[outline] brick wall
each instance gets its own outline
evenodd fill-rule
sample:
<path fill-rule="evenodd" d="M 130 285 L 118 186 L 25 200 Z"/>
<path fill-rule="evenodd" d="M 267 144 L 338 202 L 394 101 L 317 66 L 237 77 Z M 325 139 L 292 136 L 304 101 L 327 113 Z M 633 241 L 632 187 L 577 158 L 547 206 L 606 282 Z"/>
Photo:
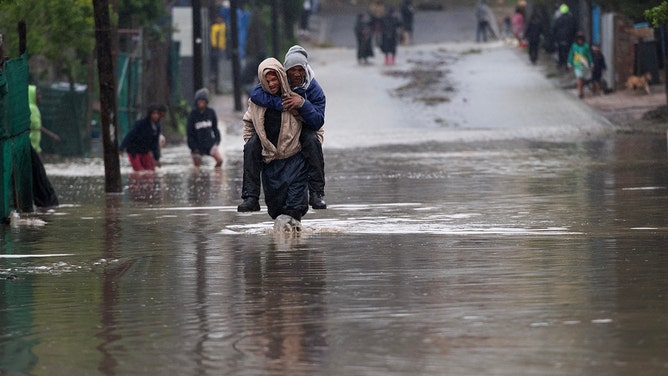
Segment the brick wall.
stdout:
<path fill-rule="evenodd" d="M 614 60 L 615 68 L 615 84 L 614 88 L 617 90 L 621 90 L 625 88 L 625 83 L 629 76 L 633 75 L 634 63 L 634 46 L 638 39 L 629 32 L 633 27 L 633 23 L 626 18 L 618 15 L 616 15 L 614 20 L 615 26 L 614 34 L 615 36 L 615 44 L 614 48 L 615 54 Z"/>

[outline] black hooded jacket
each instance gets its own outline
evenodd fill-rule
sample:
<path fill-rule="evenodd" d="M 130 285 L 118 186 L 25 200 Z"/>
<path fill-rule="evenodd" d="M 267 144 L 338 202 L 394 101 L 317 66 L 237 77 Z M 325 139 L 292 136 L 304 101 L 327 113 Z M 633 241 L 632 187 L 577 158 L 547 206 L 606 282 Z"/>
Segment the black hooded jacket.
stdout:
<path fill-rule="evenodd" d="M 217 123 L 217 116 L 214 110 L 208 107 L 201 112 L 196 108 L 191 111 L 187 120 L 187 137 L 188 147 L 193 151 L 197 150 L 201 154 L 208 155 L 213 146 L 220 143 L 221 137 Z"/>

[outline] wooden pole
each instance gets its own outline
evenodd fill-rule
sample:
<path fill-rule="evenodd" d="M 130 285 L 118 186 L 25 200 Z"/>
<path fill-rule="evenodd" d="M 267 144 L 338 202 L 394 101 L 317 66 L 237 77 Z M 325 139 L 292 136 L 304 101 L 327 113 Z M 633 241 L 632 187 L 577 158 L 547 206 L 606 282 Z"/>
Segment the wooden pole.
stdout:
<path fill-rule="evenodd" d="M 27 48 L 27 28 L 25 20 L 21 20 L 18 24 L 19 44 L 19 55 L 23 55 L 26 52 Z"/>
<path fill-rule="evenodd" d="M 203 40 L 202 31 L 201 8 L 200 0 L 192 0 L 192 8 L 193 38 L 193 76 L 194 90 L 196 91 L 200 89 L 204 86 L 203 81 Z"/>
<path fill-rule="evenodd" d="M 97 57 L 98 76 L 100 91 L 100 111 L 105 171 L 105 193 L 116 193 L 122 191 L 118 145 L 117 109 L 115 88 L 114 65 L 112 49 L 111 25 L 109 7 L 109 0 L 93 0 Z"/>

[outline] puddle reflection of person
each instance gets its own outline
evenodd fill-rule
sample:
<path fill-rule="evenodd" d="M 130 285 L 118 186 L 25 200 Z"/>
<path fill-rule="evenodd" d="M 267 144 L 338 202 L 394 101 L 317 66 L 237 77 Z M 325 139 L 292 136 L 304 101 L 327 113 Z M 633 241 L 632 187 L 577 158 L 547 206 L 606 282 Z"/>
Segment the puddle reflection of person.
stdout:
<path fill-rule="evenodd" d="M 326 278 L 322 278 L 322 271 L 326 270 L 324 253 L 312 250 L 312 244 L 304 243 L 301 237 L 297 244 L 273 243 L 254 244 L 247 241 L 238 243 L 238 248 L 243 252 L 235 252 L 234 263 L 240 271 L 243 282 L 242 295 L 237 297 L 249 303 L 245 305 L 240 317 L 245 317 L 240 326 L 243 333 L 249 333 L 237 343 L 238 351 L 273 360 L 258 365 L 271 367 L 271 371 L 287 375 L 292 374 L 296 366 L 317 369 L 322 369 L 323 364 L 331 355 L 331 348 L 327 338 L 327 291 Z"/>
<path fill-rule="evenodd" d="M 243 137 L 245 143 L 256 135 L 261 143 L 261 156 L 263 161 L 262 172 L 262 182 L 268 213 L 274 220 L 281 214 L 287 215 L 299 221 L 308 210 L 308 175 L 304 157 L 301 152 L 300 139 L 302 124 L 291 111 L 283 111 L 261 106 L 249 101 L 248 109 L 243 117 L 244 127 Z M 290 89 L 286 73 L 280 62 L 274 58 L 267 58 L 258 66 L 258 76 L 263 90 L 272 95 L 282 97 L 295 95 Z"/>

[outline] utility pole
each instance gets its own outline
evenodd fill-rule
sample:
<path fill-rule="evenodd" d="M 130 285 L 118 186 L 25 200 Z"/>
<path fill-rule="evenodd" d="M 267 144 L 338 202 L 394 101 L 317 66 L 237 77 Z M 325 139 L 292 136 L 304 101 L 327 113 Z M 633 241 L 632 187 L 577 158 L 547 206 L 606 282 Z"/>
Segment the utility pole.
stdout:
<path fill-rule="evenodd" d="M 232 55 L 232 69 L 233 85 L 234 105 L 235 111 L 242 111 L 241 100 L 241 91 L 239 78 L 241 73 L 240 65 L 239 46 L 239 36 L 237 12 L 238 6 L 238 0 L 230 0 L 230 12 Z"/>
<path fill-rule="evenodd" d="M 98 77 L 100 89 L 100 111 L 105 171 L 105 193 L 114 193 L 122 191 L 118 145 L 117 114 L 113 54 L 112 49 L 111 24 L 109 10 L 109 0 L 93 0 L 98 73 Z"/>
<path fill-rule="evenodd" d="M 194 90 L 196 91 L 203 87 L 203 75 L 202 48 L 203 44 L 202 33 L 201 7 L 200 0 L 192 0 L 192 9 L 193 39 L 193 78 Z"/>

